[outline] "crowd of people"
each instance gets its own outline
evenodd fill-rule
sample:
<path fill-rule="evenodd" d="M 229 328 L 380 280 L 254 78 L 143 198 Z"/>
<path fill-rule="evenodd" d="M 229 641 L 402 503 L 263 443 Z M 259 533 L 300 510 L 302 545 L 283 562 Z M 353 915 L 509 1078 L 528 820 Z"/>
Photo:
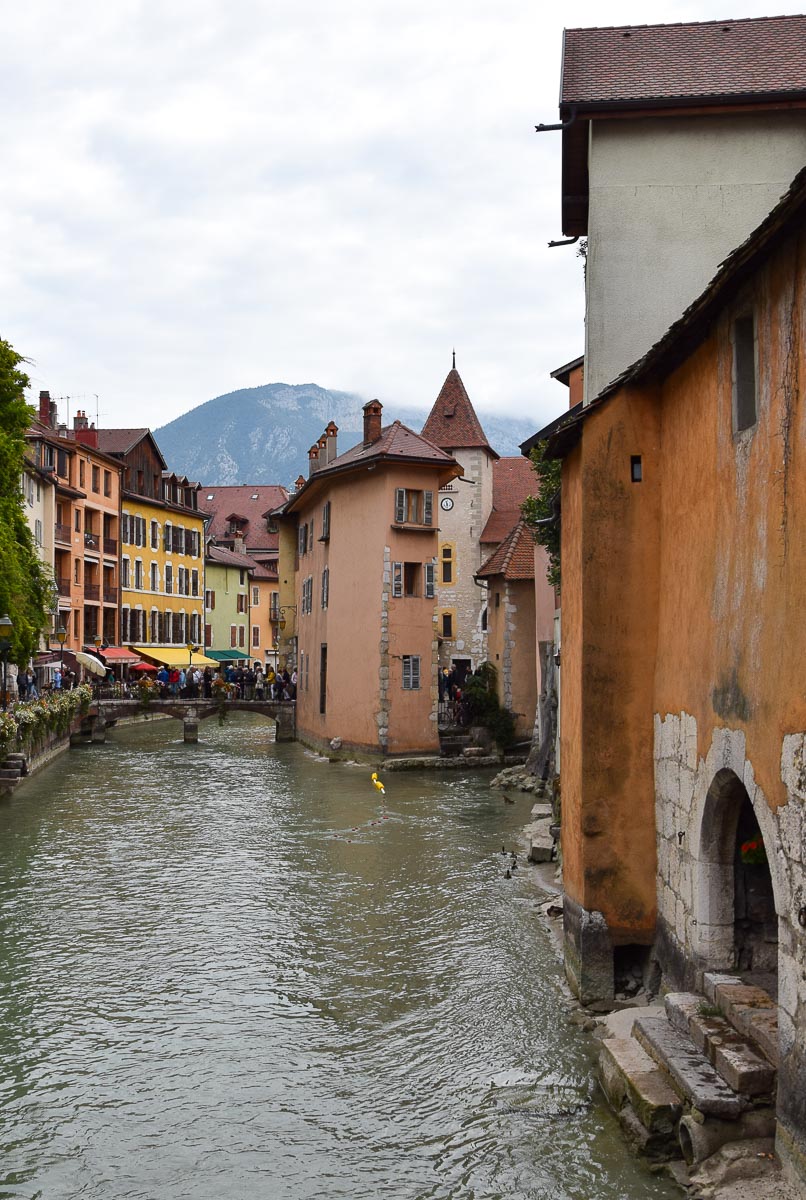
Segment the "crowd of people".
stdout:
<path fill-rule="evenodd" d="M 270 664 L 265 670 L 259 661 L 244 667 L 227 666 L 217 673 L 208 666 L 202 668 L 161 667 L 155 677 L 162 699 L 180 698 L 184 699 L 213 698 L 217 679 L 224 680 L 233 698 L 253 701 L 274 700 L 296 700 L 297 673 L 283 669 L 276 672 Z M 137 673 L 130 673 L 129 686 L 137 683 Z"/>

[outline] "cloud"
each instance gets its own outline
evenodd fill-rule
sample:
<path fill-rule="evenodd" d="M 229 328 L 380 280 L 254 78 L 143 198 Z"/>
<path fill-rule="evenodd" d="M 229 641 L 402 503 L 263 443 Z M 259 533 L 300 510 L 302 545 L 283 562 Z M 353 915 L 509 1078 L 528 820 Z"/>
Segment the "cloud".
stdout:
<path fill-rule="evenodd" d="M 0 333 L 32 360 L 35 385 L 72 398 L 98 395 L 103 424 L 126 424 L 132 411 L 155 427 L 219 393 L 275 380 L 318 382 L 400 403 L 431 404 L 456 347 L 465 383 L 476 402 L 544 422 L 567 400 L 547 372 L 582 351 L 583 275 L 573 248 L 549 251 L 545 243 L 559 234 L 559 138 L 534 133 L 534 123 L 556 115 L 561 43 L 561 19 L 517 0 L 344 0 L 338 6 L 324 0 L 174 0 L 164 7 L 153 0 L 78 0 L 74 5 L 35 0 L 6 14 L 0 66 L 2 192 L 0 196 Z M 686 20 L 722 15 L 722 5 L 658 4 L 652 20 Z M 585 1 L 563 10 L 567 25 L 601 24 L 601 6 Z M 611 6 L 608 23 L 644 21 L 646 8 L 632 1 Z M 751 5 L 733 3 L 734 16 L 752 13 Z"/>

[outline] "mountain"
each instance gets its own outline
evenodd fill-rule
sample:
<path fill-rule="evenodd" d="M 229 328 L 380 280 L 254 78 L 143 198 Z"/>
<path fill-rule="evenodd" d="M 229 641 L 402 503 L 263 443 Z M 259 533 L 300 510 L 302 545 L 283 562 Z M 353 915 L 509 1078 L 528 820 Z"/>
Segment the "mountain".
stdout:
<path fill-rule="evenodd" d="M 288 486 L 300 475 L 308 475 L 308 448 L 317 440 L 331 419 L 339 426 L 338 448 L 340 453 L 355 445 L 363 433 L 362 407 L 367 399 L 348 392 L 328 390 L 313 384 L 293 385 L 275 383 L 253 388 L 241 389 L 212 399 L 155 431 L 156 439 L 171 470 L 208 485 L 281 483 Z M 535 432 L 534 421 L 477 412 L 490 444 L 503 456 L 519 454 L 518 444 Z M 427 410 L 384 405 L 383 420 L 385 425 L 397 419 L 419 432 L 426 419 Z"/>

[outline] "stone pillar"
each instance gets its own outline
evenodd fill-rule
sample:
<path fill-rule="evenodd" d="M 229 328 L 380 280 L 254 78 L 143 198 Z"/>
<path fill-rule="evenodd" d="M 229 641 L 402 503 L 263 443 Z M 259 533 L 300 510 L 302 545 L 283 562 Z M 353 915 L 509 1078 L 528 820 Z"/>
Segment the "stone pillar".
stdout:
<path fill-rule="evenodd" d="M 296 740 L 295 716 L 296 712 L 295 704 L 284 702 L 278 702 L 276 706 L 276 742 L 287 742 Z"/>
<path fill-rule="evenodd" d="M 106 731 L 106 722 L 104 717 L 99 714 L 94 719 L 92 723 L 91 739 L 93 743 L 105 743 Z"/>
<path fill-rule="evenodd" d="M 183 739 L 185 744 L 198 744 L 198 715 L 196 709 L 192 707 L 183 719 Z"/>
<path fill-rule="evenodd" d="M 586 910 L 566 894 L 563 899 L 564 945 L 565 970 L 571 989 L 583 1005 L 608 1009 L 612 1008 L 614 993 L 614 971 L 613 948 L 605 917 L 599 912 Z"/>

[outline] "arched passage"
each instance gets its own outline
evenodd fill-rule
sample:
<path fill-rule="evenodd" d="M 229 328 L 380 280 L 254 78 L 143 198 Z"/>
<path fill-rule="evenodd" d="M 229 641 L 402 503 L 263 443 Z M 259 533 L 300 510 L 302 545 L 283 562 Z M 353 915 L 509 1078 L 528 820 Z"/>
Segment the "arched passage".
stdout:
<path fill-rule="evenodd" d="M 701 962 L 708 968 L 738 971 L 756 976 L 772 991 L 778 956 L 778 924 L 774 886 L 765 839 L 746 787 L 734 771 L 723 767 L 716 773 L 707 793 L 700 830 L 697 929 Z"/>

